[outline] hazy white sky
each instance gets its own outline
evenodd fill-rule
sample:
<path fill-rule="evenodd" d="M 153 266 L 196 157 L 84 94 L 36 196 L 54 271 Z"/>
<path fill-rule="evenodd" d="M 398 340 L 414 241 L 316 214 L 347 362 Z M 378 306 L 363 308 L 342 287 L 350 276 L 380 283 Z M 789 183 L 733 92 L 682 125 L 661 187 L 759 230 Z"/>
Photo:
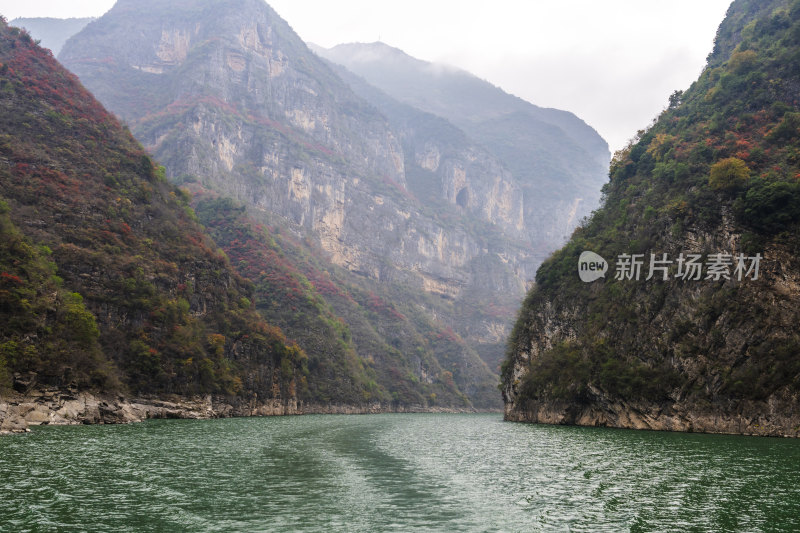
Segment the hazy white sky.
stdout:
<path fill-rule="evenodd" d="M 270 5 L 306 40 L 327 47 L 344 42 L 369 42 L 380 40 L 421 59 L 448 63 L 469 71 L 534 104 L 570 110 L 597 129 L 615 151 L 662 110 L 673 90 L 687 88 L 700 72 L 730 0 L 270 0 Z M 0 0 L 0 13 L 8 18 L 52 16 L 61 17 L 100 16 L 114 4 L 113 0 Z"/>

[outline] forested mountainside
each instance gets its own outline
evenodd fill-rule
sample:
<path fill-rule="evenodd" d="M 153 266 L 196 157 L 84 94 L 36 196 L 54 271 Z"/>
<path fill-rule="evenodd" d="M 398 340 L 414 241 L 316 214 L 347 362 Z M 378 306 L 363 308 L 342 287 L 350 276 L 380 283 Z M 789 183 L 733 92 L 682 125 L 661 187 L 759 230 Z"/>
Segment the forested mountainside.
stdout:
<path fill-rule="evenodd" d="M 228 261 L 197 222 L 184 194 L 165 180 L 163 168 L 157 167 L 128 131 L 87 92 L 76 79 L 26 33 L 3 22 L 0 28 L 0 198 L 0 386 L 49 387 L 130 394 L 214 394 L 249 402 L 256 397 L 261 401 L 295 402 L 306 390 L 307 356 L 257 313 L 252 303 L 253 286 L 233 271 Z"/>
<path fill-rule="evenodd" d="M 800 315 L 800 275 L 798 226 L 800 215 L 800 2 L 735 0 L 720 27 L 706 68 L 687 92 L 676 92 L 659 118 L 612 161 L 603 207 L 572 235 L 570 242 L 541 266 L 514 328 L 502 374 L 506 416 L 510 420 L 644 428 L 798 436 L 800 425 L 800 338 L 796 329 Z M 585 250 L 601 256 L 580 258 Z"/>
<path fill-rule="evenodd" d="M 393 346 L 399 354 L 353 342 L 360 361 L 401 359 L 391 367 L 416 369 L 411 374 L 420 394 L 430 397 L 426 382 L 446 379 L 452 373 L 461 392 L 490 390 L 514 311 L 536 266 L 552 247 L 529 240 L 523 192 L 507 168 L 487 151 L 467 142 L 441 159 L 434 152 L 439 148 L 404 144 L 384 114 L 356 94 L 321 58 L 314 54 L 279 16 L 260 0 L 153 2 L 120 0 L 113 9 L 69 40 L 59 57 L 99 99 L 128 123 L 133 133 L 166 168 L 168 177 L 185 186 L 207 189 L 246 207 L 248 218 L 307 244 L 322 270 L 339 272 L 346 286 L 375 293 L 403 312 L 412 338 L 425 338 L 430 327 L 455 339 L 444 360 L 433 346 L 420 345 L 423 352 L 400 350 L 395 335 L 375 321 L 370 326 L 382 340 L 377 346 Z M 458 381 L 466 368 L 474 381 Z M 302 337 L 302 331 L 286 330 L 289 338 Z M 467 392 L 470 401 L 486 402 Z M 320 295 L 331 306 L 330 295 Z"/>
<path fill-rule="evenodd" d="M 329 49 L 313 46 L 313 50 L 324 58 L 341 65 L 390 97 L 393 102 L 367 88 L 355 90 L 395 121 L 404 124 L 404 140 L 426 140 L 415 151 L 425 155 L 416 162 L 424 169 L 431 170 L 431 161 L 449 148 L 453 135 L 444 129 L 430 130 L 431 121 L 423 115 L 429 113 L 454 125 L 471 143 L 480 145 L 500 165 L 509 171 L 512 180 L 522 193 L 525 239 L 541 245 L 549 251 L 559 247 L 581 219 L 597 207 L 600 197 L 600 187 L 604 183 L 610 156 L 606 142 L 594 130 L 573 114 L 565 111 L 539 107 L 512 95 L 469 73 L 453 67 L 421 61 L 383 43 L 346 43 Z"/>
<path fill-rule="evenodd" d="M 388 293 L 378 282 L 353 284 L 351 274 L 324 261 L 324 254 L 307 239 L 301 240 L 279 227 L 267 227 L 249 217 L 245 207 L 193 185 L 198 216 L 243 275 L 256 283 L 255 303 L 262 315 L 289 334 L 308 354 L 310 396 L 321 402 L 342 402 L 352 405 L 368 401 L 391 405 L 466 408 L 488 408 L 497 405 L 497 389 L 486 377 L 486 367 L 452 329 L 432 321 L 401 294 Z"/>

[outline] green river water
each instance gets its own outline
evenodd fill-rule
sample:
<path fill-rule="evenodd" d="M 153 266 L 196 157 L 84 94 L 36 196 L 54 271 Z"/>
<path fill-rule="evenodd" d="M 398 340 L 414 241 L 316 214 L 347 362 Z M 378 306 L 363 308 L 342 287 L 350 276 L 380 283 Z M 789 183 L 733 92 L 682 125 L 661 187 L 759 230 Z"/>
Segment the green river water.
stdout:
<path fill-rule="evenodd" d="M 223 532 L 304 531 L 324 532 L 404 531 L 800 531 L 800 444 L 798 440 L 528 425 L 503 422 L 498 414 L 390 414 L 354 416 L 303 416 L 195 421 L 161 420 L 123 426 L 38 427 L 28 435 L 0 437 L 0 532 L 218 531 Z"/>

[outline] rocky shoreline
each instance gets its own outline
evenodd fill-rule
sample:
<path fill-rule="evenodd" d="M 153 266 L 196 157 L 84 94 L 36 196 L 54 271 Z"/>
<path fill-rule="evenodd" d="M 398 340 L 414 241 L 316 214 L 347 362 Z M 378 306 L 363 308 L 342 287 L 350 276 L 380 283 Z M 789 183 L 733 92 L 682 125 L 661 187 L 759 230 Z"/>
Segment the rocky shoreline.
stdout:
<path fill-rule="evenodd" d="M 556 425 L 566 425 L 628 429 L 777 437 L 800 438 L 800 414 L 792 412 L 792 400 L 771 399 L 764 402 L 742 402 L 734 406 L 729 405 L 709 406 L 705 408 L 680 402 L 672 405 L 643 405 L 609 401 L 586 405 L 555 401 L 534 402 L 530 400 L 524 407 L 507 402 L 503 418 L 508 421 Z"/>
<path fill-rule="evenodd" d="M 29 432 L 31 426 L 48 425 L 119 424 L 139 422 L 149 419 L 203 419 L 236 417 L 317 414 L 362 414 L 440 412 L 478 412 L 474 409 L 459 409 L 413 405 L 383 405 L 379 403 L 352 405 L 302 403 L 296 400 L 270 400 L 266 401 L 233 399 L 209 395 L 188 398 L 175 396 L 163 397 L 128 398 L 117 396 L 102 395 L 84 391 L 51 389 L 44 389 L 24 393 L 11 393 L 0 397 L 0 435 Z"/>

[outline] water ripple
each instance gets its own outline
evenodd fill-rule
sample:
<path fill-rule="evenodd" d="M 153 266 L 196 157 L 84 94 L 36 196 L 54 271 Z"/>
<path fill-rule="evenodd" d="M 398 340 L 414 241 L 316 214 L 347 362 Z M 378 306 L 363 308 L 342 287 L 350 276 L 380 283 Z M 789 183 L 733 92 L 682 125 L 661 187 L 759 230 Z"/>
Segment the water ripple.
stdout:
<path fill-rule="evenodd" d="M 252 532 L 283 531 L 333 532 L 413 531 L 800 531 L 800 442 L 794 440 L 507 424 L 494 415 L 429 415 L 316 416 L 198 421 L 161 420 L 126 426 L 41 427 L 26 436 L 0 439 L 0 532 L 60 531 L 157 532 L 166 531 Z"/>

